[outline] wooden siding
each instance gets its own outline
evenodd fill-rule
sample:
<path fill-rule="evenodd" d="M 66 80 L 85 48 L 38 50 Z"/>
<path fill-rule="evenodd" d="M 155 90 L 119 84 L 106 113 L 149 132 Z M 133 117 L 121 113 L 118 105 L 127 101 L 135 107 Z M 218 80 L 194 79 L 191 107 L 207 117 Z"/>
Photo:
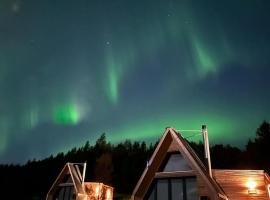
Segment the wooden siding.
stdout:
<path fill-rule="evenodd" d="M 182 171 L 166 172 L 156 172 L 155 174 L 155 178 L 165 178 L 180 177 L 187 177 L 196 176 L 195 171 L 191 170 L 189 171 Z"/>
<path fill-rule="evenodd" d="M 174 141 L 176 140 L 173 140 L 168 150 L 168 152 L 178 152 L 179 151 L 178 148 L 178 144 Z"/>
<path fill-rule="evenodd" d="M 229 199 L 230 200 L 269 200 L 269 199 L 265 182 L 265 175 L 263 170 L 213 170 L 213 174 L 214 178 L 217 182 L 222 188 L 225 192 Z M 251 180 L 255 182 L 256 182 L 256 194 L 249 194 L 248 191 L 247 182 Z"/>
<path fill-rule="evenodd" d="M 213 195 L 211 195 L 211 191 L 207 186 L 207 185 L 203 179 L 197 171 L 197 177 L 196 175 L 197 179 L 197 185 L 199 196 L 209 196 L 209 197 Z"/>

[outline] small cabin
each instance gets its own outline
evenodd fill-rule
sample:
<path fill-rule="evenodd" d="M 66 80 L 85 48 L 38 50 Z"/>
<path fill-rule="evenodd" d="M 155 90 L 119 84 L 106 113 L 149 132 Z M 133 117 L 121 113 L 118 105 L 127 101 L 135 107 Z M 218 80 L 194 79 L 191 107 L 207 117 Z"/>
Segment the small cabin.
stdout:
<path fill-rule="evenodd" d="M 210 155 L 208 161 L 208 166 L 206 167 L 193 150 L 185 139 L 178 132 L 171 128 L 167 128 L 155 150 L 145 169 L 133 191 L 131 200 L 256 200 L 270 200 L 270 180 L 268 175 L 262 170 L 227 170 L 211 169 Z M 206 147 L 204 151 L 208 151 Z"/>
<path fill-rule="evenodd" d="M 60 173 L 47 194 L 46 200 L 113 200 L 113 187 L 108 186 L 102 183 L 92 182 L 84 182 L 84 180 L 86 169 L 86 163 L 66 163 L 66 164 Z"/>

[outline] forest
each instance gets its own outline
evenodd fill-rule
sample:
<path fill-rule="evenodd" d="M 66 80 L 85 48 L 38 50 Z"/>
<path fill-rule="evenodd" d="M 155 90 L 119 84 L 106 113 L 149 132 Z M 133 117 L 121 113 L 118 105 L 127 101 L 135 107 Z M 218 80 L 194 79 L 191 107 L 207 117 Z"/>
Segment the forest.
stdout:
<path fill-rule="evenodd" d="M 66 162 L 87 162 L 87 166 L 86 181 L 96 181 L 111 185 L 115 188 L 114 195 L 119 198 L 122 195 L 130 195 L 134 187 L 146 165 L 148 159 L 150 158 L 157 143 L 148 145 L 142 141 L 131 141 L 127 140 L 117 144 L 112 144 L 106 140 L 106 134 L 103 133 L 92 146 L 88 140 L 84 146 L 74 148 L 64 154 L 63 152 L 51 156 L 42 160 L 29 160 L 25 165 L 3 164 L 0 165 L 1 199 L 45 199 L 47 192 Z M 220 169 L 262 169 L 269 173 L 270 171 L 269 149 L 270 143 L 270 123 L 265 121 L 260 124 L 253 138 L 249 139 L 244 149 L 240 149 L 229 145 L 219 144 L 212 145 L 210 151 L 211 151 L 212 167 Z M 190 144 L 199 156 L 203 156 L 203 143 L 198 143 L 190 142 Z"/>

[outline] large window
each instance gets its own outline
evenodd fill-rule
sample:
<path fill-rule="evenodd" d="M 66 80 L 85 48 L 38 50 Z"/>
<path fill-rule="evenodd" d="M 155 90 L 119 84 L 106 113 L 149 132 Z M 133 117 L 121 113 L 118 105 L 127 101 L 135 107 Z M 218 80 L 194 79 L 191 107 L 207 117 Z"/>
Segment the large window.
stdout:
<path fill-rule="evenodd" d="M 74 192 L 74 187 L 66 186 L 62 187 L 61 186 L 56 194 L 55 194 L 53 199 L 56 200 L 74 200 L 76 196 Z"/>
<path fill-rule="evenodd" d="M 191 168 L 183 157 L 180 153 L 171 153 L 173 154 L 168 154 L 164 164 L 162 168 L 164 169 L 160 171 L 166 172 L 179 171 L 187 171 L 192 170 Z"/>
<path fill-rule="evenodd" d="M 147 194 L 145 200 L 197 200 L 199 199 L 198 194 L 196 182 L 196 178 L 194 177 L 187 177 L 183 178 L 174 178 L 158 179 L 154 181 Z"/>
<path fill-rule="evenodd" d="M 70 174 L 67 174 L 62 180 L 62 182 L 57 186 L 58 188 L 56 192 L 53 197 L 54 200 L 74 200 L 76 198 L 76 194 L 75 194 L 73 182 L 71 177 Z"/>
<path fill-rule="evenodd" d="M 76 196 L 74 192 L 74 187 L 72 186 L 60 186 L 58 192 L 55 193 L 57 194 L 55 194 L 53 199 L 56 200 L 74 200 Z"/>

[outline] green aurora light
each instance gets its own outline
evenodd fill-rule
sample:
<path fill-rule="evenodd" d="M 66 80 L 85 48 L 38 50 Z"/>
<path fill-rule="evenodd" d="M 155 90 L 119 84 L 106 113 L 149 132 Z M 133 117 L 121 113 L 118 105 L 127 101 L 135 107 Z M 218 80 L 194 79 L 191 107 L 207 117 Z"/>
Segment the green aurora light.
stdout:
<path fill-rule="evenodd" d="M 58 106 L 57 106 L 54 111 L 53 115 L 53 119 L 56 124 L 69 125 L 75 125 L 79 122 L 80 118 L 80 115 L 78 111 L 76 106 L 72 104 L 66 104 Z"/>
<path fill-rule="evenodd" d="M 245 2 L 229 0 L 220 2 L 176 0 L 165 1 L 151 0 L 146 2 L 128 0 L 106 1 L 67 1 L 63 3 L 56 1 L 20 1 L 20 8 L 15 14 L 12 10 L 12 2 L 5 0 L 0 5 L 0 25 L 0 156 L 0 162 L 21 162 L 39 156 L 44 157 L 62 150 L 67 150 L 90 139 L 93 143 L 100 133 L 105 132 L 110 142 L 118 142 L 126 139 L 153 141 L 160 137 L 167 126 L 177 129 L 199 129 L 203 123 L 209 127 L 210 142 L 228 143 L 240 146 L 253 136 L 260 122 L 269 119 L 269 108 L 270 96 L 267 92 L 269 85 L 269 30 L 268 25 L 270 4 L 263 1 L 251 1 Z M 18 152 L 18 146 L 26 151 Z"/>
<path fill-rule="evenodd" d="M 202 124 L 207 124 L 209 131 L 209 135 L 211 142 L 221 142 L 220 137 L 223 135 L 227 135 L 227 137 L 233 137 L 233 135 L 230 135 L 237 126 L 237 124 L 234 120 L 224 117 L 210 114 L 206 115 L 202 113 L 197 115 L 197 117 L 179 115 L 173 114 L 169 114 L 162 116 L 156 116 L 152 118 L 145 119 L 142 121 L 138 120 L 138 124 L 127 125 L 118 130 L 112 130 L 113 134 L 109 135 L 109 140 L 113 142 L 119 142 L 126 138 L 133 140 L 144 140 L 151 139 L 151 141 L 159 139 L 162 135 L 166 127 L 172 127 L 179 131 L 185 138 L 198 132 L 181 132 L 181 130 L 200 130 Z M 192 141 L 197 141 L 202 138 L 196 136 L 188 139 Z"/>

